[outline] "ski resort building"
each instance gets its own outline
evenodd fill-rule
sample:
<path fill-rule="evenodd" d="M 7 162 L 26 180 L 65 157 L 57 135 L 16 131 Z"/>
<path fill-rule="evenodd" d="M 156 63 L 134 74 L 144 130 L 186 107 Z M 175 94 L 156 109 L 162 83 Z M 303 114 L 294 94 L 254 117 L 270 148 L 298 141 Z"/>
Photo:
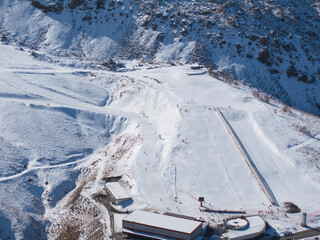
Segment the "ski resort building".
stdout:
<path fill-rule="evenodd" d="M 161 239 L 161 237 L 176 239 L 188 240 L 192 240 L 199 236 L 202 231 L 202 224 L 201 222 L 165 215 L 136 210 L 132 213 L 123 219 L 122 226 L 123 224 L 123 232 L 126 233 L 148 237 L 156 239 Z"/>
<path fill-rule="evenodd" d="M 262 217 L 258 216 L 250 216 L 252 217 L 248 217 L 244 220 L 242 219 L 238 220 L 238 219 L 228 221 L 227 225 L 231 226 L 231 230 L 226 233 L 223 234 L 224 239 L 233 240 L 243 240 L 254 239 L 258 237 L 263 235 L 265 232 L 266 227 L 266 223 Z"/>
<path fill-rule="evenodd" d="M 106 190 L 107 192 L 110 196 L 112 200 L 112 203 L 118 205 L 123 202 L 126 201 L 131 200 L 132 198 L 125 190 L 121 185 L 119 182 L 109 182 L 107 183 L 106 184 Z"/>

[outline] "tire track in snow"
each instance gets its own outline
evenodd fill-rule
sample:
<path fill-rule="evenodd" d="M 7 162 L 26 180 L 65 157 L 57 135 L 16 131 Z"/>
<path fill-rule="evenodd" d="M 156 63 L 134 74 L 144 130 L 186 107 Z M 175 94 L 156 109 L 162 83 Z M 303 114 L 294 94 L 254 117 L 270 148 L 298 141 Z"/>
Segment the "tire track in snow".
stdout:
<path fill-rule="evenodd" d="M 231 186 L 232 190 L 232 191 L 237 197 L 238 201 L 239 201 L 243 204 L 242 198 L 239 191 L 239 188 L 236 188 L 234 181 L 232 181 L 231 174 L 229 173 L 228 166 L 227 167 L 225 163 L 219 156 L 218 158 L 219 164 L 222 168 L 224 173 L 225 173 L 224 175 L 226 178 L 229 186 Z M 206 119 L 208 123 L 209 128 L 210 128 L 209 130 L 211 134 L 211 136 L 213 136 L 215 135 L 213 130 L 212 127 L 211 123 L 212 121 L 208 119 Z"/>
<path fill-rule="evenodd" d="M 311 144 L 320 140 L 320 133 L 318 133 L 318 134 L 314 136 L 310 136 L 310 139 L 306 140 L 307 141 L 301 142 L 302 143 L 289 147 L 293 150 L 298 150 Z"/>

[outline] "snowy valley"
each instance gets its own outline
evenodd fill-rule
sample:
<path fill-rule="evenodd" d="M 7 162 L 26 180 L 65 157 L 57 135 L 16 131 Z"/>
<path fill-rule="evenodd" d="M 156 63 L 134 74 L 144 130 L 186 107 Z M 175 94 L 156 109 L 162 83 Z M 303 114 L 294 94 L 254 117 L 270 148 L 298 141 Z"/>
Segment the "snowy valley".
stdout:
<path fill-rule="evenodd" d="M 153 212 L 171 212 L 191 216 L 214 225 L 235 214 L 225 214 L 219 211 L 245 212 L 247 216 L 260 215 L 269 223 L 265 239 L 281 235 L 286 231 L 298 232 L 305 229 L 301 224 L 301 212 L 307 213 L 307 227 L 320 227 L 320 173 L 319 64 L 318 41 L 317 24 L 308 25 L 309 17 L 299 12 L 296 3 L 292 7 L 297 11 L 275 11 L 281 4 L 276 1 L 261 1 L 259 9 L 250 1 L 216 1 L 186 1 L 184 5 L 175 1 L 154 1 L 159 8 L 152 8 L 149 1 L 25 1 L 12 1 L 0 0 L 0 9 L 2 41 L 0 49 L 0 239 L 121 239 L 122 219 L 135 209 Z M 254 22 L 264 23 L 265 14 L 270 18 L 282 16 L 291 28 L 296 16 L 300 16 L 301 24 L 290 39 L 276 34 L 269 38 L 246 36 L 245 25 L 236 25 L 239 19 L 247 24 L 257 16 L 250 13 L 258 10 L 263 15 Z M 111 204 L 105 185 L 115 180 L 132 199 L 122 204 Z M 304 42 L 311 51 L 306 55 L 297 32 L 309 26 L 309 40 Z M 315 22 L 319 20 L 319 4 L 315 2 L 304 7 L 313 17 Z M 230 18 L 229 9 L 248 19 Z M 278 35 L 281 47 L 271 44 Z M 199 197 L 204 197 L 204 207 L 199 209 Z M 290 203 L 297 206 L 299 210 L 291 212 Z M 268 55 L 264 49 L 279 51 Z M 218 239 L 216 234 L 206 239 Z M 169 26 L 180 20 L 176 27 Z M 243 45 L 257 46 L 253 49 Z M 277 26 L 274 19 L 271 27 Z M 207 67 L 198 67 L 202 62 Z M 283 63 L 277 60 L 281 56 Z"/>
<path fill-rule="evenodd" d="M 254 98 L 250 89 L 245 86 L 234 87 L 207 74 L 190 75 L 190 66 L 149 69 L 143 67 L 134 71 L 120 73 L 65 67 L 32 59 L 32 52 L 24 51 L 1 45 L 1 153 L 1 227 L 1 238 L 50 239 L 64 239 L 69 235 L 89 239 L 95 237 L 103 239 L 112 236 L 108 212 L 93 196 L 104 191 L 105 178 L 109 176 L 125 176 L 120 183 L 133 195 L 133 202 L 123 210 L 152 209 L 159 211 L 171 211 L 208 219 L 216 217 L 223 218 L 222 214 L 200 213 L 197 197 L 204 196 L 206 202 L 216 209 L 243 209 L 254 215 L 260 211 L 270 211 L 268 198 L 264 195 L 214 108 L 220 109 L 240 139 L 254 163 L 270 187 L 278 203 L 293 202 L 310 215 L 310 224 L 319 224 L 319 183 L 320 179 L 319 162 L 319 118 L 291 109 L 284 110 L 283 105 L 273 101 L 268 104 Z M 288 218 L 280 207 L 271 207 L 276 215 L 266 215 L 274 229 L 299 228 L 300 214 L 291 214 Z M 115 230 L 119 231 L 121 214 L 115 215 Z"/>

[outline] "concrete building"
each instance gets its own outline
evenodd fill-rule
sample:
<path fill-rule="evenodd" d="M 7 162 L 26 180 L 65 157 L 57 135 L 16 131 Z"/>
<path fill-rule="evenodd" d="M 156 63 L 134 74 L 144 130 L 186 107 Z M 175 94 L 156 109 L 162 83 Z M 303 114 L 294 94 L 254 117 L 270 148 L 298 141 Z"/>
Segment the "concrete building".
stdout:
<path fill-rule="evenodd" d="M 231 220 L 227 223 L 237 227 L 232 227 L 233 230 L 231 230 L 223 234 L 224 239 L 233 240 L 244 240 L 253 239 L 265 233 L 266 225 L 264 219 L 259 216 L 251 216 L 253 217 L 248 217 L 247 216 L 246 221 L 237 221 Z"/>
<path fill-rule="evenodd" d="M 152 213 L 144 211 L 137 210 L 132 213 L 123 219 L 123 232 L 138 235 L 141 233 L 142 236 L 147 236 L 144 234 L 149 234 L 151 238 L 157 239 L 157 236 L 160 236 L 173 239 L 192 240 L 199 236 L 202 231 L 202 224 L 201 222 L 165 215 Z"/>
<path fill-rule="evenodd" d="M 106 190 L 112 199 L 112 203 L 118 205 L 123 202 L 125 201 L 132 200 L 132 198 L 125 190 L 121 185 L 119 182 L 109 182 L 107 183 L 106 184 Z"/>

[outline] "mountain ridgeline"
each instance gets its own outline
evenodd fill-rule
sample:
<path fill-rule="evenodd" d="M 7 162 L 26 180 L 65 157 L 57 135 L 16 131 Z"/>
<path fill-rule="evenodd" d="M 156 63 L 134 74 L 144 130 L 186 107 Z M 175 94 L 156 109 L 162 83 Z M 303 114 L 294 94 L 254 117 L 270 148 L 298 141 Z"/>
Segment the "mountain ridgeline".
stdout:
<path fill-rule="evenodd" d="M 209 63 L 215 76 L 220 77 L 226 76 L 233 81 L 240 81 L 292 106 L 320 116 L 320 26 L 320 3 L 315 0 L 302 2 L 297 0 L 267 0 L 263 1 L 243 0 L 230 1 L 226 0 L 170 1 L 134 0 L 0 0 L 0 34 L 3 43 L 13 43 L 41 52 L 45 55 L 72 58 L 82 61 L 91 66 L 113 70 L 124 67 L 127 60 L 138 60 L 141 64 L 158 65 L 198 63 L 202 64 Z"/>

